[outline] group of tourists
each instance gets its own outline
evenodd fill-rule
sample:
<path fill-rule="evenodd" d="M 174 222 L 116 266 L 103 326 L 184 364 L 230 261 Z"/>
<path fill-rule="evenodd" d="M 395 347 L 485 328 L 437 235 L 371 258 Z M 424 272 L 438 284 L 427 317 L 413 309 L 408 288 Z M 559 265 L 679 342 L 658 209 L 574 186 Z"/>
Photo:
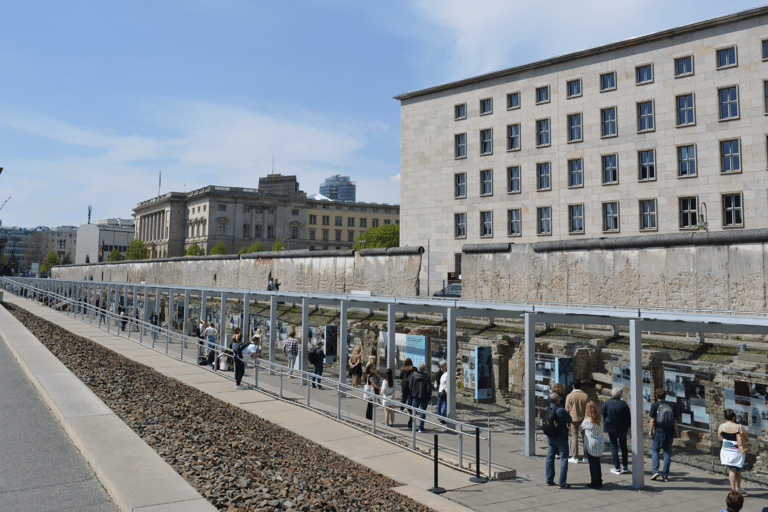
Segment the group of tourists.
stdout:
<path fill-rule="evenodd" d="M 250 358 L 262 358 L 261 351 L 262 333 L 261 329 L 257 329 L 250 341 L 243 339 L 240 327 L 234 329 L 231 339 L 223 351 L 218 351 L 216 340 L 218 332 L 212 321 L 206 326 L 205 321 L 201 319 L 194 332 L 198 339 L 198 364 L 202 366 L 209 366 L 214 369 L 219 364 L 219 368 L 225 370 L 234 369 L 236 388 L 243 389 L 242 380 L 245 370 L 245 362 Z"/>
<path fill-rule="evenodd" d="M 547 437 L 548 447 L 545 465 L 545 483 L 549 486 L 557 485 L 560 490 L 572 487 L 567 483 L 568 467 L 570 463 L 582 463 L 580 447 L 589 464 L 590 476 L 589 488 L 599 488 L 603 486 L 600 458 L 604 449 L 606 432 L 609 437 L 613 466 L 610 471 L 615 474 L 628 473 L 627 433 L 631 425 L 631 417 L 628 405 L 622 398 L 622 388 L 613 388 L 611 399 L 605 402 L 601 410 L 581 388 L 581 382 L 576 380 L 566 397 L 563 384 L 554 384 L 541 421 L 541 429 Z M 650 406 L 648 435 L 652 440 L 651 451 L 652 457 L 651 480 L 669 481 L 673 439 L 680 437 L 678 426 L 679 413 L 675 403 L 666 401 L 666 391 L 659 387 L 655 393 L 655 402 Z M 722 441 L 721 464 L 727 468 L 731 489 L 727 501 L 728 511 L 737 511 L 741 509 L 745 492 L 741 486 L 741 471 L 744 465 L 745 455 L 749 450 L 749 438 L 744 427 L 736 422 L 736 413 L 727 408 L 724 412 L 725 422 L 718 428 L 718 438 Z M 561 460 L 559 480 L 555 483 L 555 460 L 558 456 Z"/>

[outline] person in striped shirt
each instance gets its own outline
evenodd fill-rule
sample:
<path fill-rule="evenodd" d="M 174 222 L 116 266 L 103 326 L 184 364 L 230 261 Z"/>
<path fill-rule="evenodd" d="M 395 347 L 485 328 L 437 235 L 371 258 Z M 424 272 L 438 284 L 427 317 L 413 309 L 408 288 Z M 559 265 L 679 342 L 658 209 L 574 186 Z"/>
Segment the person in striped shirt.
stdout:
<path fill-rule="evenodd" d="M 584 419 L 578 430 L 584 433 L 584 448 L 589 464 L 591 481 L 588 487 L 595 488 L 602 488 L 602 477 L 600 461 L 604 446 L 604 437 L 602 417 L 598 408 L 594 401 L 590 400 L 586 406 Z"/>

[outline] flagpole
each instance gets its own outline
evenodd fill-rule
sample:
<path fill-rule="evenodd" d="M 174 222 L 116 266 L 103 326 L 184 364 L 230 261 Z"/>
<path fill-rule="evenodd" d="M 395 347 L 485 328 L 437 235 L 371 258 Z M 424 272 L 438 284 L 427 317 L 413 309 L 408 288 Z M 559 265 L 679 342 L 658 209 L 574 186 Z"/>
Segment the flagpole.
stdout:
<path fill-rule="evenodd" d="M 160 196 L 161 184 L 161 175 L 162 171 L 160 169 L 159 172 L 159 176 L 158 193 L 158 197 Z"/>

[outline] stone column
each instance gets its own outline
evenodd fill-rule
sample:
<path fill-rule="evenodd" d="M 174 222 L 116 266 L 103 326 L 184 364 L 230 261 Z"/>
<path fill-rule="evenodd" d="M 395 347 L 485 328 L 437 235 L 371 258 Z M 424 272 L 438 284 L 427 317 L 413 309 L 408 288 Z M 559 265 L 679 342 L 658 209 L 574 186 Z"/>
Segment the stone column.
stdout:
<path fill-rule="evenodd" d="M 396 313 L 395 304 L 387 304 L 387 338 L 386 361 L 386 368 L 394 368 L 395 364 L 396 342 L 395 332 L 396 324 Z M 429 373 L 430 357 L 428 354 L 426 358 L 427 364 L 427 373 Z M 377 352 L 377 371 L 378 369 L 378 354 Z"/>
<path fill-rule="evenodd" d="M 536 413 L 535 404 L 535 316 L 531 313 L 525 313 L 524 321 L 525 331 L 525 344 L 524 348 L 525 354 L 525 384 L 524 388 L 525 400 L 525 431 L 524 454 L 529 457 L 535 455 L 535 440 L 536 432 L 535 417 Z"/>
<path fill-rule="evenodd" d="M 347 323 L 347 317 L 348 301 L 341 301 L 340 304 L 339 339 L 338 343 L 339 363 L 339 381 L 343 383 L 347 383 L 347 373 L 348 353 L 347 338 L 348 334 Z"/>
<path fill-rule="evenodd" d="M 456 400 L 456 384 L 457 362 L 457 352 L 458 346 L 456 338 L 456 310 L 453 308 L 447 308 L 447 352 L 448 374 L 447 383 L 447 397 L 448 399 L 446 416 L 455 420 Z"/>
<path fill-rule="evenodd" d="M 642 489 L 644 482 L 644 450 L 642 388 L 642 337 L 641 324 L 636 320 L 630 320 L 630 367 L 631 371 L 630 378 L 630 390 L 631 396 L 630 400 L 631 416 L 632 454 L 632 472 L 633 488 Z"/>

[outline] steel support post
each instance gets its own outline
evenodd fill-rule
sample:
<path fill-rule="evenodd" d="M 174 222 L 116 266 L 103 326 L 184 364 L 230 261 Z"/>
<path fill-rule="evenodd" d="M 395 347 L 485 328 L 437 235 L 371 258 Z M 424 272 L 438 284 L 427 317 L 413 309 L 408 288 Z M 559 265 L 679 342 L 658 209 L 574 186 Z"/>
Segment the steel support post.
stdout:
<path fill-rule="evenodd" d="M 339 381 L 343 383 L 347 382 L 348 347 L 347 342 L 348 332 L 347 325 L 348 301 L 340 301 L 340 308 L 339 333 L 338 345 L 339 361 Z"/>
<path fill-rule="evenodd" d="M 446 313 L 447 321 L 447 362 L 448 366 L 447 389 L 447 417 L 454 419 L 456 418 L 455 412 L 456 408 L 456 383 L 457 361 L 456 319 L 456 310 L 453 308 L 448 308 Z"/>
<path fill-rule="evenodd" d="M 531 313 L 525 313 L 524 322 L 525 332 L 525 433 L 524 454 L 529 457 L 535 455 L 535 437 L 536 433 L 535 422 L 535 416 L 536 412 L 535 405 L 535 315 Z"/>
<path fill-rule="evenodd" d="M 638 489 L 642 488 L 644 484 L 644 452 L 642 376 L 642 333 L 640 323 L 636 320 L 629 320 L 630 338 L 630 394 L 632 445 L 632 472 L 633 488 Z"/>
<path fill-rule="evenodd" d="M 226 306 L 227 294 L 223 292 L 221 293 L 220 316 L 219 328 L 220 340 L 220 345 L 222 348 L 226 347 Z"/>
<path fill-rule="evenodd" d="M 277 333 L 276 329 L 277 309 L 277 298 L 274 294 L 270 296 L 269 335 L 269 351 L 270 375 L 274 375 L 273 365 L 275 364 L 276 344 Z M 281 386 L 282 384 L 282 376 L 281 378 Z"/>
<path fill-rule="evenodd" d="M 173 326 L 175 318 L 174 288 L 169 288 L 169 298 L 168 307 L 169 311 L 168 318 L 166 319 L 168 327 L 167 326 L 167 331 L 169 334 L 173 332 Z"/>
<path fill-rule="evenodd" d="M 145 324 L 141 327 L 142 335 L 146 334 L 146 330 L 145 326 L 148 321 L 150 315 L 149 296 L 149 290 L 146 285 L 143 290 L 143 319 L 142 319 Z"/>
<path fill-rule="evenodd" d="M 386 361 L 386 368 L 392 368 L 394 373 L 394 371 L 396 348 L 396 313 L 395 304 L 387 304 L 387 338 Z M 378 369 L 378 363 L 379 359 L 377 353 L 377 371 Z M 429 374 L 429 369 L 427 371 Z"/>
<path fill-rule="evenodd" d="M 189 324 L 189 312 L 190 292 L 189 288 L 184 290 L 183 323 L 183 335 L 185 336 L 189 335 L 191 331 Z"/>
<path fill-rule="evenodd" d="M 305 372 L 309 371 L 308 368 L 308 349 L 309 327 L 309 301 L 307 297 L 302 297 L 301 304 L 302 311 L 301 312 L 301 326 L 302 332 L 301 343 L 299 353 L 299 369 Z M 302 384 L 309 385 L 308 381 Z"/>
<path fill-rule="evenodd" d="M 243 302 L 243 309 L 241 327 L 241 337 L 244 342 L 248 343 L 251 339 L 250 330 L 250 315 L 249 311 L 250 303 L 250 294 L 245 293 L 242 300 Z"/>

